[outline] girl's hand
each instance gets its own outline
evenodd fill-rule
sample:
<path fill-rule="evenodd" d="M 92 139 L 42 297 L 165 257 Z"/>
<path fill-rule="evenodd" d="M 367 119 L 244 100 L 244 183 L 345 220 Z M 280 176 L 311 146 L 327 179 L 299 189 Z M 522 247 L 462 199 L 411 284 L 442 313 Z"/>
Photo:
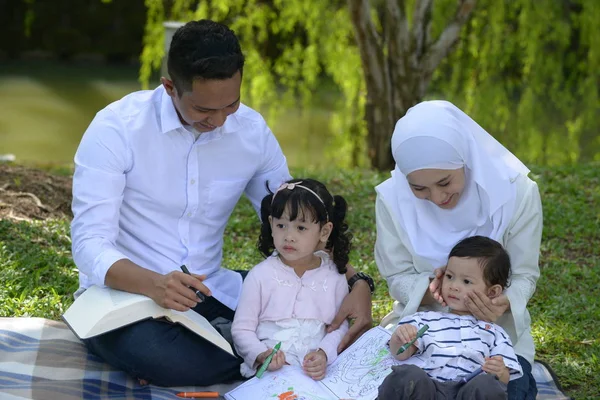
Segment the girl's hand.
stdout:
<path fill-rule="evenodd" d="M 483 293 L 478 291 L 474 291 L 466 294 L 464 299 L 466 307 L 478 319 L 490 322 L 494 322 L 504 314 L 508 309 L 510 305 L 508 298 L 504 293 L 495 298 L 491 299 Z"/>
<path fill-rule="evenodd" d="M 206 275 L 188 275 L 179 271 L 173 271 L 165 275 L 160 275 L 154 281 L 154 285 L 151 297 L 161 307 L 183 312 L 195 307 L 199 300 L 195 293 L 191 288 L 197 289 L 209 297 L 212 293 L 202 282 L 206 277 Z"/>
<path fill-rule="evenodd" d="M 304 358 L 303 365 L 302 367 L 306 374 L 310 376 L 313 380 L 320 380 L 324 378 L 326 370 L 327 364 L 327 354 L 321 349 L 316 350 L 318 351 L 313 351 L 307 354 Z"/>
<path fill-rule="evenodd" d="M 433 280 L 429 283 L 429 290 L 433 299 L 443 306 L 447 305 L 444 300 L 441 294 L 442 292 L 442 287 L 443 279 L 446 267 L 444 266 L 434 270 L 434 276 Z"/>
<path fill-rule="evenodd" d="M 489 374 L 497 376 L 500 381 L 508 385 L 510 378 L 510 374 L 509 370 L 505 365 L 502 356 L 493 356 L 491 357 L 486 357 L 485 360 L 486 360 L 482 367 L 483 371 Z"/>
<path fill-rule="evenodd" d="M 286 363 L 285 359 L 285 355 L 283 351 L 278 350 L 272 358 L 267 368 L 267 370 L 271 371 L 275 371 L 281 368 Z M 259 354 L 256 359 L 256 363 L 257 369 L 261 367 L 265 361 L 268 356 L 272 353 L 273 349 L 271 348 Z"/>

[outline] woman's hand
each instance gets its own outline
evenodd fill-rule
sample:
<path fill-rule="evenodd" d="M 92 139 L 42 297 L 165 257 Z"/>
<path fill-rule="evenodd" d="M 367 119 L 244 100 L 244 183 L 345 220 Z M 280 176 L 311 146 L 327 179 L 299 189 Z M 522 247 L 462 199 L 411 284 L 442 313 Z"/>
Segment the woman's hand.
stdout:
<path fill-rule="evenodd" d="M 359 280 L 354 284 L 350 293 L 345 297 L 337 314 L 332 322 L 327 329 L 327 334 L 339 328 L 340 326 L 347 318 L 354 319 L 352 325 L 346 334 L 342 339 L 337 350 L 340 353 L 357 339 L 365 332 L 372 327 L 372 312 L 371 308 L 372 304 L 371 299 L 371 295 L 369 286 L 365 281 Z"/>
<path fill-rule="evenodd" d="M 466 293 L 464 301 L 466 306 L 471 313 L 478 319 L 490 322 L 494 322 L 504 314 L 509 309 L 510 305 L 508 298 L 504 293 L 495 298 L 491 299 L 483 293 L 478 291 Z"/>
<path fill-rule="evenodd" d="M 212 293 L 202 282 L 206 277 L 206 275 L 188 275 L 179 271 L 173 271 L 165 275 L 160 275 L 155 279 L 151 297 L 156 303 L 162 307 L 184 312 L 196 306 L 198 302 L 198 298 L 192 288 L 200 291 L 209 297 Z"/>
<path fill-rule="evenodd" d="M 327 364 L 327 356 L 325 352 L 321 349 L 308 353 L 304 358 L 302 367 L 306 374 L 315 380 L 320 380 L 324 378 L 326 370 Z"/>
<path fill-rule="evenodd" d="M 429 283 L 429 290 L 433 299 L 443 306 L 447 305 L 444 300 L 442 296 L 442 287 L 443 279 L 446 267 L 438 268 L 434 270 L 434 276 L 433 280 Z"/>

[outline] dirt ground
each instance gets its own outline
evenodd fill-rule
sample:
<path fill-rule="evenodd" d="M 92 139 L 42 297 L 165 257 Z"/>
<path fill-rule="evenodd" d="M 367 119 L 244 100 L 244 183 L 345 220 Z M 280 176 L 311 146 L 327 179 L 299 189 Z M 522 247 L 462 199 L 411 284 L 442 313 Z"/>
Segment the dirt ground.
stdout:
<path fill-rule="evenodd" d="M 15 165 L 0 163 L 0 219 L 25 220 L 41 220 L 51 218 L 72 218 L 71 210 L 72 186 L 71 177 L 54 175 L 41 170 Z"/>

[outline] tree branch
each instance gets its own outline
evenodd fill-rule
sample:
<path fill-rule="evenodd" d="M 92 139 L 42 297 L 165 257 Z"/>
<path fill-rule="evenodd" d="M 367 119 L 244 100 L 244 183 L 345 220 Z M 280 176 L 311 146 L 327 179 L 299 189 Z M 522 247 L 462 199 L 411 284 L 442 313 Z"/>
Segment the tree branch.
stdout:
<path fill-rule="evenodd" d="M 378 91 L 384 90 L 385 84 L 382 79 L 384 76 L 383 53 L 380 38 L 371 19 L 371 13 L 369 0 L 348 0 L 349 13 L 353 23 L 357 45 L 359 49 L 366 80 L 368 84 L 370 83 Z"/>
<path fill-rule="evenodd" d="M 413 53 L 417 60 L 420 59 L 423 54 L 426 43 L 426 36 L 428 35 L 429 23 L 433 1 L 434 0 L 421 0 L 416 2 L 413 15 L 412 32 L 412 38 L 414 45 Z"/>
<path fill-rule="evenodd" d="M 438 66 L 442 59 L 448 55 L 459 38 L 461 28 L 468 19 L 474 8 L 477 0 L 460 0 L 454 19 L 452 20 L 444 30 L 437 41 L 429 48 L 427 50 L 424 56 L 422 67 L 425 77 L 430 77 L 437 66 Z"/>

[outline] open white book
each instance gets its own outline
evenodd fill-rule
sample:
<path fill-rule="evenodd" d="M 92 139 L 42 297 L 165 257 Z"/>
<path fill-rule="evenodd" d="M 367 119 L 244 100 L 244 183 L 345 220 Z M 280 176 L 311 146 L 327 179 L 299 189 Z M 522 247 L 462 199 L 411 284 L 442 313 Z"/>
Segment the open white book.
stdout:
<path fill-rule="evenodd" d="M 344 399 L 363 400 L 375 400 L 378 393 L 378 388 L 389 373 L 393 365 L 412 364 L 423 367 L 425 361 L 418 356 L 414 356 L 405 361 L 399 361 L 391 356 L 387 343 L 391 336 L 390 332 L 379 326 L 368 331 L 340 355 L 328 368 L 325 378 L 320 381 L 315 381 L 304 373 L 300 367 L 286 365 L 278 371 L 267 371 L 260 379 L 255 377 L 251 379 L 224 395 L 227 400 L 297 399 L 328 400 Z"/>
<path fill-rule="evenodd" d="M 106 287 L 91 286 L 84 293 L 80 295 L 62 317 L 66 323 L 79 339 L 85 339 L 99 335 L 148 318 L 165 318 L 174 323 L 178 323 L 234 356 L 231 346 L 204 317 L 192 310 L 183 312 L 162 308 L 149 297 L 117 290 Z"/>

